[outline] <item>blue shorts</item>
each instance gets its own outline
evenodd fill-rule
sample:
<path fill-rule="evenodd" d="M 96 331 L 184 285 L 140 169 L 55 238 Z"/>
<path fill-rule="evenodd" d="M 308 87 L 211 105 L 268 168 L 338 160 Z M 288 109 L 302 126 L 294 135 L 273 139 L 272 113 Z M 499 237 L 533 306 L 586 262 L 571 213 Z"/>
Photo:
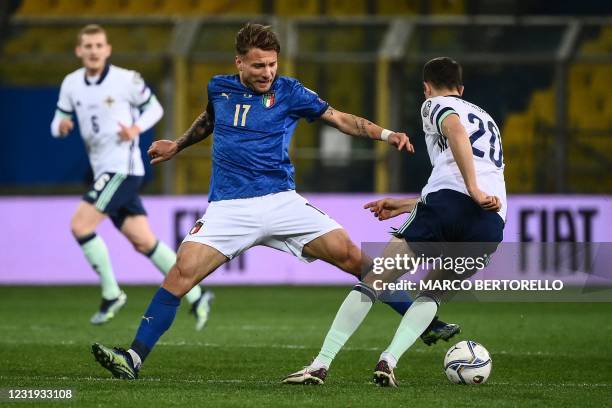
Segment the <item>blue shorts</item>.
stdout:
<path fill-rule="evenodd" d="M 87 202 L 94 205 L 98 211 L 108 215 L 117 229 L 120 229 L 126 217 L 133 215 L 147 215 L 139 195 L 139 190 L 143 180 L 142 176 L 127 175 L 119 173 L 104 173 L 96 179 L 89 190 L 83 195 L 82 199 Z"/>
<path fill-rule="evenodd" d="M 471 197 L 453 190 L 443 189 L 429 194 L 417 205 L 403 225 L 395 231 L 394 235 L 405 239 L 417 255 L 422 252 L 426 255 L 436 256 L 442 252 L 450 252 L 448 248 L 455 248 L 452 252 L 456 252 L 456 248 L 460 247 L 462 252 L 473 249 L 482 254 L 483 248 L 485 253 L 492 254 L 503 239 L 504 222 L 498 214 L 493 212 L 484 210 L 473 201 Z M 443 246 L 438 243 L 463 243 L 460 245 Z M 479 243 L 474 245 L 468 243 Z"/>

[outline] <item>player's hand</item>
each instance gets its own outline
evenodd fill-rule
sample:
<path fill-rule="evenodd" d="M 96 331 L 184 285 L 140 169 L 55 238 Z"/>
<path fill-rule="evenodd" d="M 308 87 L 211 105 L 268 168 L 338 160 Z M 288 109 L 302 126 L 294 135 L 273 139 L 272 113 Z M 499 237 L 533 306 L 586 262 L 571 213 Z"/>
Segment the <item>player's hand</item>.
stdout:
<path fill-rule="evenodd" d="M 68 135 L 72 130 L 74 128 L 74 124 L 72 120 L 65 118 L 66 119 L 61 119 L 59 126 L 59 131 L 61 136 L 64 137 Z"/>
<path fill-rule="evenodd" d="M 469 191 L 470 195 L 475 202 L 482 208 L 487 211 L 497 212 L 501 209 L 502 205 L 501 204 L 501 200 L 496 196 L 492 196 L 488 195 L 480 189 L 477 188 Z"/>
<path fill-rule="evenodd" d="M 175 141 L 165 140 L 154 141 L 148 150 L 148 154 L 151 159 L 151 164 L 156 164 L 171 159 L 178 151 L 178 146 Z"/>
<path fill-rule="evenodd" d="M 381 221 L 389 219 L 401 214 L 412 211 L 418 200 L 416 199 L 403 199 L 385 198 L 377 201 L 370 202 L 364 205 L 364 209 L 369 209 L 371 213 Z"/>
<path fill-rule="evenodd" d="M 404 133 L 393 132 L 389 136 L 387 142 L 391 145 L 395 147 L 400 151 L 403 149 L 411 153 L 415 152 L 414 148 L 410 141 L 408 136 Z"/>
<path fill-rule="evenodd" d="M 127 126 L 126 126 L 121 123 L 119 123 L 120 129 L 121 129 L 118 134 L 121 140 L 126 141 L 130 141 L 137 137 L 141 132 L 137 125 Z"/>

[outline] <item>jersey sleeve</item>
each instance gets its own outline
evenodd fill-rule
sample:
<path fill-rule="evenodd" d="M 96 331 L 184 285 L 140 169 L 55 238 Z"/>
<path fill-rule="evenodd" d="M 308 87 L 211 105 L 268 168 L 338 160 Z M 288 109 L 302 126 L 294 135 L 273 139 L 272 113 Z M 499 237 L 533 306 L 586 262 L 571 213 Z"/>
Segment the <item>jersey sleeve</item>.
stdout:
<path fill-rule="evenodd" d="M 140 73 L 134 71 L 130 71 L 128 87 L 129 91 L 129 100 L 131 105 L 140 109 L 143 109 L 151 100 L 154 96 L 152 92 L 145 82 Z"/>
<path fill-rule="evenodd" d="M 323 100 L 313 91 L 305 87 L 296 80 L 291 93 L 291 114 L 307 119 L 308 121 L 312 121 L 318 118 L 326 111 L 329 106 L 327 102 Z"/>
<path fill-rule="evenodd" d="M 423 125 L 424 132 L 428 129 L 435 130 L 438 134 L 442 135 L 441 125 L 443 120 L 451 114 L 455 114 L 459 115 L 453 105 L 453 99 L 445 97 L 435 97 L 427 100 L 424 104 L 422 109 Z"/>
<path fill-rule="evenodd" d="M 70 98 L 69 81 L 66 77 L 61 84 L 59 96 L 57 104 L 57 110 L 65 116 L 70 116 L 74 113 L 74 109 Z"/>

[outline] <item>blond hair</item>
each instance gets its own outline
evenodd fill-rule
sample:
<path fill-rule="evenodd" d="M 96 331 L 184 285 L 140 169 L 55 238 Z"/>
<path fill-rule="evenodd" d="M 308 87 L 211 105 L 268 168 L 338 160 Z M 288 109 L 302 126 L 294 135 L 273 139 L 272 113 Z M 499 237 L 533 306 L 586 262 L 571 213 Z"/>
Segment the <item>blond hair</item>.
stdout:
<path fill-rule="evenodd" d="M 82 36 L 85 35 L 89 35 L 103 33 L 106 37 L 106 32 L 104 28 L 101 26 L 97 24 L 88 24 L 79 31 L 77 35 L 77 45 L 81 45 Z"/>

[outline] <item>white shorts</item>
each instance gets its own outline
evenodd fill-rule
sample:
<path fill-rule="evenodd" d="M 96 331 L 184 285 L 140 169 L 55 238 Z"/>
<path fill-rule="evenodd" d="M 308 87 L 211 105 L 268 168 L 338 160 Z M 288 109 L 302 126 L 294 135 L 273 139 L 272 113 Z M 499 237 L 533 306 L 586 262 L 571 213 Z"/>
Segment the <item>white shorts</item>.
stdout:
<path fill-rule="evenodd" d="M 182 242 L 196 242 L 213 247 L 230 259 L 234 258 L 253 246 L 262 245 L 293 254 L 304 262 L 311 262 L 316 259 L 302 255 L 303 247 L 311 241 L 333 230 L 342 228 L 339 224 L 326 214 L 308 203 L 302 196 L 291 190 L 253 198 L 226 200 L 211 202 L 202 218 L 197 221 L 195 226 Z"/>

